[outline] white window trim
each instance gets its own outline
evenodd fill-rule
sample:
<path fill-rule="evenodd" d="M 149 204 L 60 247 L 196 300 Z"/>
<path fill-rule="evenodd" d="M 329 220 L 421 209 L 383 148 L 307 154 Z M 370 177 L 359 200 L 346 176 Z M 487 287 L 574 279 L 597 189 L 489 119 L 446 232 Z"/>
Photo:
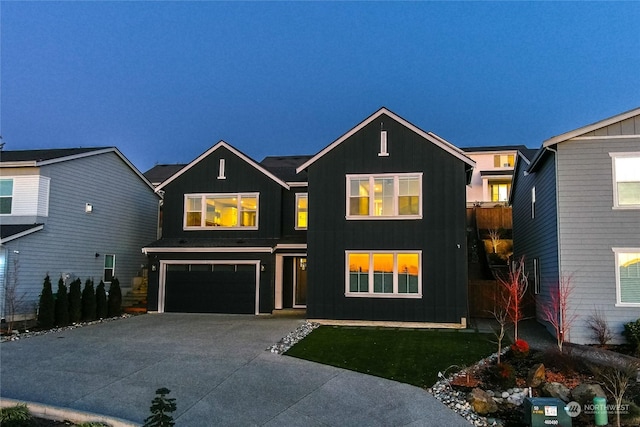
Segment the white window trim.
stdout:
<path fill-rule="evenodd" d="M 380 150 L 378 154 L 379 157 L 387 157 L 389 156 L 388 147 L 388 138 L 387 131 L 383 130 L 381 130 L 380 137 Z"/>
<path fill-rule="evenodd" d="M 374 298 L 391 298 L 418 299 L 422 298 L 422 250 L 378 250 L 372 251 L 356 250 L 345 251 L 345 297 Z M 397 254 L 418 254 L 418 261 L 419 265 L 418 272 L 418 293 L 398 293 L 398 275 Z M 374 293 L 373 290 L 373 265 L 373 254 L 392 254 L 394 259 L 393 287 L 394 293 Z M 349 254 L 366 254 L 370 255 L 370 267 L 368 277 L 368 286 L 369 292 L 349 292 L 350 277 L 349 264 Z"/>
<path fill-rule="evenodd" d="M 305 193 L 299 192 L 301 193 L 296 193 L 295 198 L 295 227 L 294 225 L 295 230 L 307 230 L 308 228 L 308 215 L 309 211 L 308 198 L 308 193 L 304 192 Z M 299 207 L 299 199 L 303 197 L 303 196 L 307 198 L 307 226 L 305 227 L 301 227 L 298 222 L 299 216 L 298 205 Z"/>
<path fill-rule="evenodd" d="M 2 180 L 12 181 L 12 189 L 11 196 L 4 196 L 1 198 L 11 198 L 11 211 L 8 213 L 0 213 L 0 216 L 11 216 L 13 213 L 15 205 L 15 181 L 14 177 L 2 177 Z"/>
<path fill-rule="evenodd" d="M 224 158 L 220 158 L 219 161 L 219 170 L 218 174 L 217 179 L 222 180 L 226 179 L 225 170 L 225 160 Z"/>
<path fill-rule="evenodd" d="M 259 226 L 259 193 L 193 193 L 193 194 L 184 194 L 183 211 L 183 231 L 209 230 L 225 231 L 230 230 L 258 230 Z M 201 197 L 202 201 L 201 206 L 201 225 L 206 217 L 206 208 L 205 197 L 237 197 L 238 199 L 237 206 L 239 216 L 240 214 L 240 205 L 242 197 L 252 197 L 256 198 L 256 225 L 254 226 L 219 227 L 207 226 L 187 226 L 187 210 L 186 210 L 188 198 L 194 198 L 197 197 Z"/>
<path fill-rule="evenodd" d="M 114 278 L 116 277 L 115 273 L 116 265 L 116 255 L 114 254 L 105 254 L 103 261 L 103 275 L 104 283 L 108 284 L 112 282 L 111 281 L 107 281 L 105 273 L 108 269 L 106 266 L 106 261 L 108 256 L 111 256 L 113 260 L 113 267 L 109 269 L 113 270 L 111 275 L 113 279 Z"/>
<path fill-rule="evenodd" d="M 611 249 L 614 253 L 615 263 L 615 274 L 616 296 L 616 307 L 640 307 L 640 303 L 626 303 L 621 301 L 620 279 L 619 262 L 618 254 L 623 253 L 640 253 L 640 247 L 632 248 L 621 248 L 615 247 Z"/>
<path fill-rule="evenodd" d="M 531 219 L 535 219 L 535 215 L 536 211 L 535 207 L 536 203 L 536 188 L 534 185 L 531 190 Z"/>
<path fill-rule="evenodd" d="M 615 162 L 616 158 L 623 157 L 640 157 L 640 152 L 610 152 L 609 155 L 611 157 L 612 165 L 612 173 L 613 195 L 613 210 L 636 210 L 640 209 L 640 204 L 628 205 L 619 206 L 618 195 L 617 183 L 616 176 L 616 171 Z"/>
<path fill-rule="evenodd" d="M 346 174 L 346 189 L 345 218 L 348 220 L 397 220 L 422 219 L 423 215 L 422 209 L 423 199 L 422 183 L 424 174 L 420 173 L 399 173 L 377 174 Z M 369 212 L 373 212 L 375 200 L 373 193 L 374 180 L 377 178 L 394 178 L 394 214 L 386 216 L 362 215 L 350 215 L 350 180 L 356 178 L 360 179 L 368 177 L 370 185 L 369 206 Z M 419 211 L 417 215 L 399 215 L 397 212 L 398 207 L 397 203 L 399 191 L 399 178 L 405 178 L 407 177 L 414 177 L 418 178 L 419 187 L 419 191 L 418 195 L 419 199 Z"/>
<path fill-rule="evenodd" d="M 541 293 L 541 281 L 540 274 L 541 272 L 539 258 L 533 258 L 534 281 L 534 294 L 537 295 Z"/>

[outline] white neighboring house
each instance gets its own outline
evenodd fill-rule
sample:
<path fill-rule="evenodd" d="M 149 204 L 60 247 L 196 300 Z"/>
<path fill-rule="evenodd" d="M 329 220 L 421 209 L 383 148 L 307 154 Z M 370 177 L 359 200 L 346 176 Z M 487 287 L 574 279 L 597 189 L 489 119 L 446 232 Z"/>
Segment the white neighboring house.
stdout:
<path fill-rule="evenodd" d="M 45 277 L 48 273 L 52 283 L 52 291 L 56 292 L 58 279 L 63 276 L 69 279 L 81 278 L 84 287 L 85 279 L 92 278 L 96 287 L 102 279 L 108 284 L 113 277 L 118 278 L 123 288 L 130 287 L 133 278 L 139 275 L 147 260 L 140 250 L 143 246 L 155 240 L 159 197 L 155 194 L 151 183 L 114 147 L 0 151 L 0 318 L 8 315 L 5 295 L 7 286 L 16 286 L 22 303 L 17 314 L 28 317 L 34 317 Z"/>
<path fill-rule="evenodd" d="M 467 206 L 492 206 L 499 203 L 506 204 L 508 201 L 511 186 L 515 161 L 518 151 L 527 150 L 526 146 L 520 145 L 515 146 L 502 146 L 472 147 L 462 148 L 466 155 L 476 162 L 476 167 L 473 171 L 471 182 L 467 187 Z"/>

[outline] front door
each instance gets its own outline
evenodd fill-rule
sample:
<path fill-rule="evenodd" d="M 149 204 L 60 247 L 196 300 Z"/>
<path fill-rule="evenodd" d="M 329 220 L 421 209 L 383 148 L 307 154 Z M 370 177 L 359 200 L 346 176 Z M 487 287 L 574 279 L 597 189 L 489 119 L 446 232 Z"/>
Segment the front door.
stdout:
<path fill-rule="evenodd" d="M 298 307 L 306 307 L 307 283 L 307 257 L 295 257 L 294 260 L 294 297 L 293 306 L 297 308 Z"/>

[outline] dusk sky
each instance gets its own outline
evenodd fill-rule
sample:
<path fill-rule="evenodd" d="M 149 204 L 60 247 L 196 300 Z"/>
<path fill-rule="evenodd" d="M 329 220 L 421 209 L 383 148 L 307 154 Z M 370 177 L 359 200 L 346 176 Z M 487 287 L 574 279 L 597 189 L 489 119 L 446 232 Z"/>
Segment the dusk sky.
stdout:
<path fill-rule="evenodd" d="M 426 131 L 432 131 L 459 147 L 522 144 L 537 149 L 543 140 L 640 106 L 640 2 L 499 2 L 88 2 L 4 2 L 0 3 L 1 65 L 0 132 L 8 150 L 102 146 L 116 146 L 143 172 L 157 163 L 187 163 L 222 139 L 259 161 L 267 155 L 314 154 L 383 106 Z"/>

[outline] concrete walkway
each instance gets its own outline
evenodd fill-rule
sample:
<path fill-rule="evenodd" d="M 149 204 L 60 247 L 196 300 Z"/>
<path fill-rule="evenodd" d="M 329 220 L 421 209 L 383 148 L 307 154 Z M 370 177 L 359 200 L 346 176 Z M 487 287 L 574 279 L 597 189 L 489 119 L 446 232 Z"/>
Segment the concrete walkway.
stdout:
<path fill-rule="evenodd" d="M 166 387 L 171 390 L 169 397 L 176 397 L 178 409 L 173 415 L 177 426 L 428 426 L 469 427 L 469 423 L 420 388 L 383 379 L 270 353 L 264 350 L 300 325 L 302 319 L 226 315 L 148 314 L 126 319 L 0 344 L 0 396 L 96 413 L 141 423 L 149 414 L 149 407 L 157 388 Z"/>

